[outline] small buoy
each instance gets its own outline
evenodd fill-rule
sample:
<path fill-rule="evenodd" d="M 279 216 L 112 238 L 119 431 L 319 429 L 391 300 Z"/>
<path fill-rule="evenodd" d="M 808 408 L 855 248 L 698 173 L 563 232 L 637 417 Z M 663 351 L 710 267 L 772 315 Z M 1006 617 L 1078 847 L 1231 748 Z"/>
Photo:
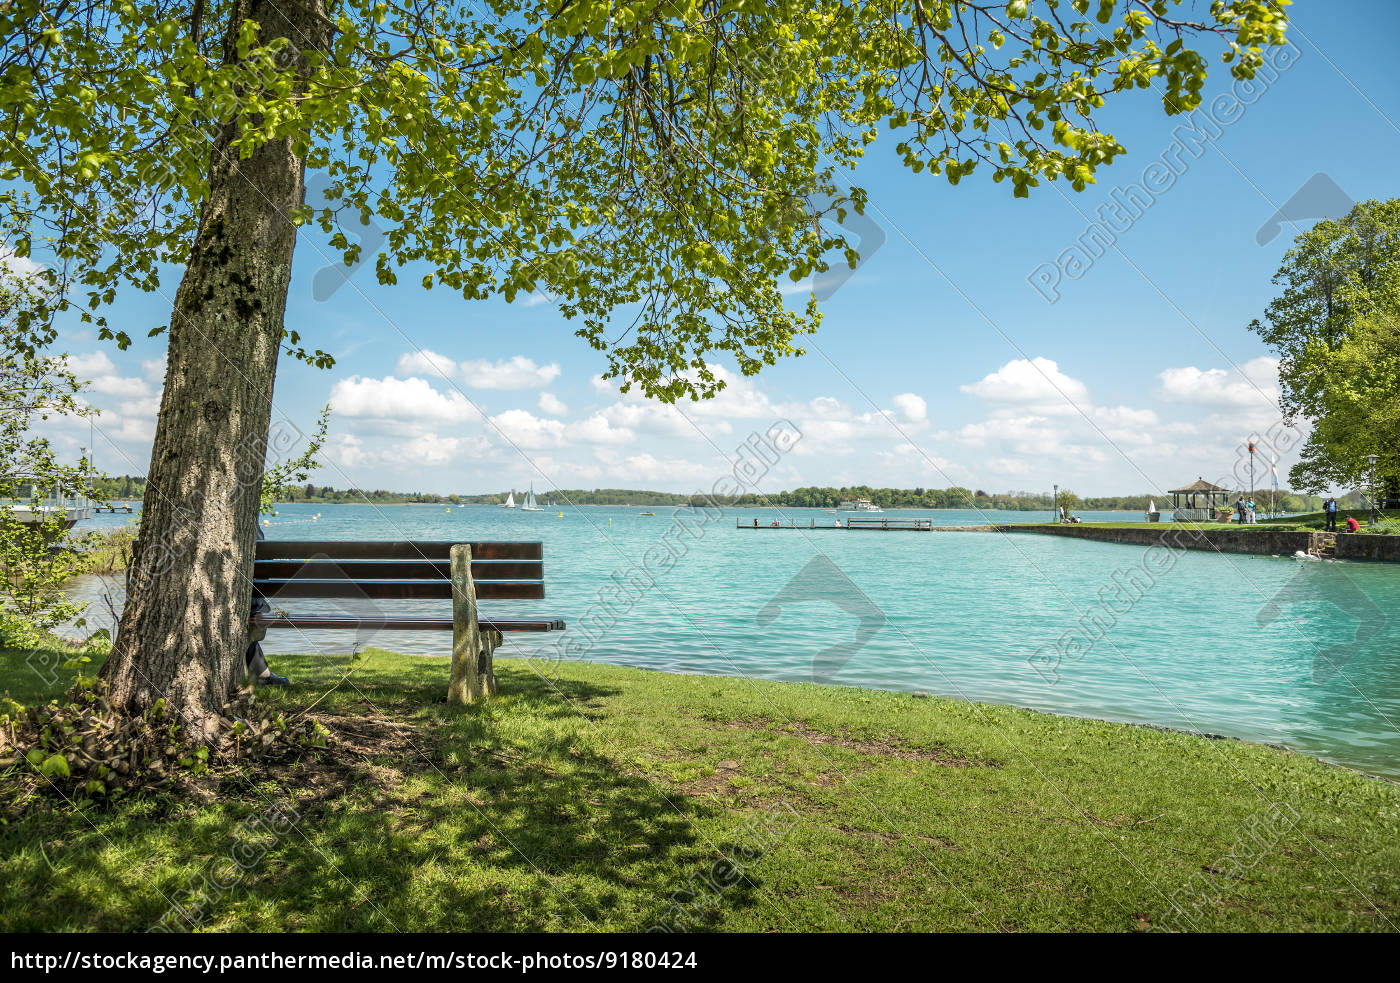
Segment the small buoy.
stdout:
<path fill-rule="evenodd" d="M 563 516 L 564 518 L 564 514 L 561 510 L 559 513 L 558 511 L 558 517 L 562 518 Z"/>
<path fill-rule="evenodd" d="M 313 516 L 312 521 L 314 522 L 318 520 L 319 516 Z"/>
<path fill-rule="evenodd" d="M 447 507 L 445 511 L 448 513 L 450 513 L 451 509 L 450 507 Z"/>
<path fill-rule="evenodd" d="M 270 525 L 270 520 L 268 519 L 264 519 L 263 521 L 263 525 L 265 526 Z"/>

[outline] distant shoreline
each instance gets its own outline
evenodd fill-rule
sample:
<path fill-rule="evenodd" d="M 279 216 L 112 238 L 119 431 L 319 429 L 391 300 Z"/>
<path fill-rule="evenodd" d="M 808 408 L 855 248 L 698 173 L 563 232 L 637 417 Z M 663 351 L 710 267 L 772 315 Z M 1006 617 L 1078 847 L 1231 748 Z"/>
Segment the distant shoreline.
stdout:
<path fill-rule="evenodd" d="M 371 505 L 381 507 L 424 506 L 451 508 L 500 508 L 499 503 L 392 502 L 319 502 L 287 501 L 274 503 L 277 507 L 290 506 L 314 506 L 319 507 Z M 880 511 L 963 512 L 1011 512 L 1028 513 L 1053 511 L 1049 506 L 1035 509 L 1007 509 L 968 507 L 962 508 L 898 506 L 891 506 Z M 584 503 L 577 504 L 541 506 L 545 508 L 687 508 L 684 504 L 665 505 Z M 819 506 L 799 506 L 734 504 L 720 506 L 727 509 L 778 509 L 824 511 L 852 511 L 848 510 L 834 510 Z M 1140 514 L 1144 509 L 1099 509 L 1083 508 L 1076 511 L 1112 514 Z M 115 499 L 114 504 L 138 507 L 142 504 L 140 500 L 127 500 Z"/>
<path fill-rule="evenodd" d="M 392 502 L 283 502 L 273 503 L 280 507 L 285 505 L 344 506 L 358 506 L 373 505 L 382 507 L 401 506 L 425 506 L 455 508 L 502 508 L 498 503 L 393 502 Z M 902 506 L 891 506 L 880 510 L 884 512 L 898 511 L 943 512 L 1053 512 L 1049 506 L 1032 509 L 1005 509 L 969 507 L 961 508 Z M 637 504 L 604 504 L 592 503 L 570 504 L 541 504 L 543 509 L 576 508 L 688 508 L 686 504 L 659 505 Z M 773 509 L 850 512 L 854 510 L 838 510 L 815 506 L 727 504 L 720 507 L 727 509 Z M 1104 509 L 1082 508 L 1074 511 L 1083 512 L 1141 514 L 1146 509 Z"/>

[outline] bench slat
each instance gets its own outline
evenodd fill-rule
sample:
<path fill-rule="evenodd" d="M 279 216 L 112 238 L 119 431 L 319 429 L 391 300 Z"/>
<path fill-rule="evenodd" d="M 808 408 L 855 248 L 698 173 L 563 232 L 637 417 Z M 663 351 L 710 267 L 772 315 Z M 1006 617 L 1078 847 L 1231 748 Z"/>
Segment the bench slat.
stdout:
<path fill-rule="evenodd" d="M 296 578 L 366 580 L 398 580 L 451 579 L 450 560 L 337 560 L 261 559 L 254 562 L 254 581 Z M 474 560 L 470 567 L 475 583 L 508 580 L 543 580 L 543 563 L 539 561 L 499 560 Z"/>
<path fill-rule="evenodd" d="M 442 599 L 452 600 L 453 592 L 451 580 L 374 580 L 350 581 L 342 579 L 320 580 L 298 578 L 287 580 L 254 580 L 253 594 L 273 600 L 309 598 Z M 545 598 L 545 589 L 542 581 L 485 581 L 475 584 L 477 599 L 499 599 L 528 600 Z"/>
<path fill-rule="evenodd" d="M 322 558 L 337 559 L 430 560 L 449 561 L 451 547 L 461 541 L 286 541 L 265 540 L 257 542 L 255 556 L 257 560 Z M 470 543 L 473 560 L 543 560 L 542 543 L 537 541 L 484 541 Z"/>
<path fill-rule="evenodd" d="M 279 617 L 270 615 L 261 615 L 252 617 L 250 624 L 257 627 L 276 628 L 297 628 L 309 630 L 330 629 L 407 630 L 432 630 L 451 631 L 454 626 L 452 618 L 428 618 L 394 617 L 363 619 L 348 617 L 324 617 L 302 616 Z M 538 632 L 564 630 L 565 622 L 560 619 L 483 618 L 478 621 L 480 628 L 506 632 Z"/>
<path fill-rule="evenodd" d="M 452 580 L 310 580 L 299 577 L 294 580 L 253 580 L 253 595 L 273 601 L 285 601 L 292 598 L 377 598 L 392 601 L 452 601 Z M 485 580 L 476 585 L 476 598 L 485 601 L 538 601 L 545 596 L 545 582 L 537 580 Z"/>

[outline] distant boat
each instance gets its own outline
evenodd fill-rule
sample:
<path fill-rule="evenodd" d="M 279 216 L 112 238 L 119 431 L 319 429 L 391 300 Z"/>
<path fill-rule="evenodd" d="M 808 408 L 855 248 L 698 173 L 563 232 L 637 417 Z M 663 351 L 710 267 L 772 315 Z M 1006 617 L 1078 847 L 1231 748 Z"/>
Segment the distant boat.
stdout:
<path fill-rule="evenodd" d="M 653 511 L 645 511 L 640 513 L 640 515 L 645 516 L 654 516 L 657 514 Z"/>
<path fill-rule="evenodd" d="M 844 501 L 840 503 L 839 511 L 871 512 L 878 513 L 883 511 L 880 507 L 876 505 L 869 499 L 859 499 L 851 501 Z"/>
<path fill-rule="evenodd" d="M 524 501 L 520 507 L 522 511 L 545 511 L 539 506 L 533 493 L 532 484 Z"/>
<path fill-rule="evenodd" d="M 508 495 L 506 502 L 501 507 L 508 509 L 513 509 L 517 507 L 514 499 L 513 490 Z"/>

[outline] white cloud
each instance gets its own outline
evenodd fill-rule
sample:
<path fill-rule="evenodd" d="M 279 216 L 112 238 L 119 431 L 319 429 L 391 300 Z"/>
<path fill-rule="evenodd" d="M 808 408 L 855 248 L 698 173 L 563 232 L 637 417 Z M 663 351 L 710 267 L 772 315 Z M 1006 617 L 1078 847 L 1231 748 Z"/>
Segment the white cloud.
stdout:
<path fill-rule="evenodd" d="M 383 420 L 451 422 L 475 421 L 481 418 L 479 411 L 460 393 L 443 394 L 432 388 L 423 378 L 400 379 L 389 377 L 379 380 L 355 375 L 333 384 L 329 398 L 333 414 L 345 417 Z"/>
<path fill-rule="evenodd" d="M 477 462 L 482 455 L 490 451 L 490 443 L 480 436 L 443 436 L 431 431 L 405 438 L 394 438 L 369 446 L 360 437 L 349 434 L 332 435 L 327 442 L 327 458 L 345 469 L 370 467 L 386 469 L 400 479 L 398 484 L 391 487 L 405 489 L 401 476 L 405 468 L 437 468 L 455 464 L 459 466 Z M 349 477 L 352 482 L 365 485 L 379 483 L 379 479 L 357 475 Z"/>
<path fill-rule="evenodd" d="M 87 383 L 86 388 L 91 392 L 120 397 L 136 397 L 150 395 L 151 387 L 141 378 L 123 376 L 107 354 L 101 350 L 87 354 L 66 356 L 66 365 L 79 380 Z"/>
<path fill-rule="evenodd" d="M 678 482 L 689 480 L 703 480 L 711 478 L 714 467 L 690 460 L 675 458 L 660 459 L 650 453 L 643 453 L 627 457 L 615 470 L 615 473 L 641 481 L 664 481 L 674 485 Z"/>
<path fill-rule="evenodd" d="M 1012 360 L 976 383 L 962 386 L 962 391 L 992 402 L 1063 404 L 1067 401 L 1076 405 L 1087 403 L 1089 396 L 1087 387 L 1081 382 L 1061 372 L 1056 361 L 1040 357 L 1029 360 L 1021 359 Z"/>
<path fill-rule="evenodd" d="M 156 420 L 154 416 L 147 418 L 134 418 L 108 414 L 98 419 L 109 421 L 105 424 L 99 421 L 99 426 L 103 427 L 106 436 L 112 440 L 120 442 L 150 443 L 154 438 Z"/>
<path fill-rule="evenodd" d="M 568 406 L 554 395 L 548 392 L 542 392 L 539 397 L 537 405 L 541 411 L 552 416 L 565 416 L 568 412 Z"/>
<path fill-rule="evenodd" d="M 927 404 L 923 398 L 913 393 L 902 393 L 893 397 L 892 402 L 908 422 L 921 422 L 927 419 Z"/>
<path fill-rule="evenodd" d="M 1000 457 L 991 459 L 986 462 L 987 470 L 999 476 L 1018 477 L 1029 475 L 1032 470 L 1030 463 L 1023 458 L 1009 458 Z"/>
<path fill-rule="evenodd" d="M 566 432 L 567 439 L 593 444 L 622 444 L 631 443 L 636 440 L 636 434 L 628 428 L 615 427 L 601 414 L 596 413 L 585 419 L 567 425 Z"/>
<path fill-rule="evenodd" d="M 144 418 L 154 421 L 159 413 L 161 397 L 157 395 L 149 395 L 124 401 L 120 406 L 120 410 L 123 415 Z"/>
<path fill-rule="evenodd" d="M 1203 370 L 1195 366 L 1165 369 L 1158 377 L 1161 383 L 1158 396 L 1167 401 L 1209 406 L 1237 406 L 1250 407 L 1273 406 L 1279 399 L 1278 376 L 1278 360 L 1267 355 L 1250 360 L 1237 368 Z"/>
<path fill-rule="evenodd" d="M 328 454 L 333 461 L 345 467 L 355 467 L 365 462 L 367 457 L 362 440 L 354 435 L 344 434 L 339 434 L 330 437 L 327 442 L 328 448 Z"/>
<path fill-rule="evenodd" d="M 7 275 L 22 279 L 40 271 L 45 267 L 28 257 L 18 257 L 10 248 L 0 245 L 0 271 Z"/>
<path fill-rule="evenodd" d="M 163 384 L 166 373 L 166 356 L 162 355 L 156 359 L 143 360 L 141 364 L 145 379 L 152 385 L 159 388 L 163 388 Z"/>
<path fill-rule="evenodd" d="M 634 442 L 637 436 L 629 429 L 613 426 L 609 420 L 600 413 L 596 413 L 586 419 L 568 423 L 555 419 L 538 417 L 526 410 L 514 409 L 494 415 L 490 420 L 512 445 L 525 449 L 559 448 L 577 444 L 624 444 Z"/>
<path fill-rule="evenodd" d="M 956 432 L 955 439 L 962 443 L 977 447 L 987 446 L 990 441 L 999 439 L 1012 440 L 1050 446 L 1057 443 L 1057 431 L 1048 418 L 1036 415 L 1015 417 L 999 417 L 984 421 L 965 425 Z"/>
<path fill-rule="evenodd" d="M 492 362 L 485 360 L 464 360 L 459 366 L 461 377 L 473 388 L 499 390 L 512 390 L 542 388 L 551 384 L 562 372 L 557 362 L 539 367 L 532 359 L 518 355 L 509 359 Z"/>
<path fill-rule="evenodd" d="M 427 433 L 396 445 L 397 450 L 395 457 L 403 463 L 433 467 L 446 464 L 453 460 L 462 444 L 462 439 L 450 437 L 440 437 L 433 433 Z"/>
<path fill-rule="evenodd" d="M 396 371 L 398 375 L 405 376 L 423 375 L 432 378 L 455 375 L 458 370 L 457 363 L 452 359 L 432 351 L 424 349 L 402 355 L 397 362 Z"/>
<path fill-rule="evenodd" d="M 65 360 L 68 369 L 81 378 L 85 378 L 101 374 L 116 374 L 116 368 L 107 354 L 101 350 L 87 354 L 68 355 Z"/>
<path fill-rule="evenodd" d="M 1158 416 L 1152 409 L 1136 409 L 1128 406 L 1108 407 L 1096 406 L 1089 409 L 1090 418 L 1103 427 L 1152 427 L 1158 424 Z"/>
<path fill-rule="evenodd" d="M 143 396 L 149 394 L 149 388 L 143 380 L 136 378 L 113 376 L 100 376 L 90 380 L 88 387 L 91 391 L 108 395 L 127 397 Z"/>
<path fill-rule="evenodd" d="M 538 417 L 526 410 L 513 409 L 491 416 L 491 423 L 512 445 L 527 449 L 536 449 L 562 446 L 566 425 L 563 421 Z"/>
<path fill-rule="evenodd" d="M 603 378 L 602 374 L 595 374 L 590 379 L 590 385 L 595 392 L 604 393 L 614 392 L 614 388 L 611 382 Z"/>
<path fill-rule="evenodd" d="M 676 406 L 648 400 L 624 400 L 604 408 L 598 414 L 611 423 L 620 427 L 633 428 L 650 433 L 702 440 L 701 435 Z M 723 429 L 726 433 L 730 428 L 724 423 Z M 711 432 L 707 428 L 701 432 Z"/>

